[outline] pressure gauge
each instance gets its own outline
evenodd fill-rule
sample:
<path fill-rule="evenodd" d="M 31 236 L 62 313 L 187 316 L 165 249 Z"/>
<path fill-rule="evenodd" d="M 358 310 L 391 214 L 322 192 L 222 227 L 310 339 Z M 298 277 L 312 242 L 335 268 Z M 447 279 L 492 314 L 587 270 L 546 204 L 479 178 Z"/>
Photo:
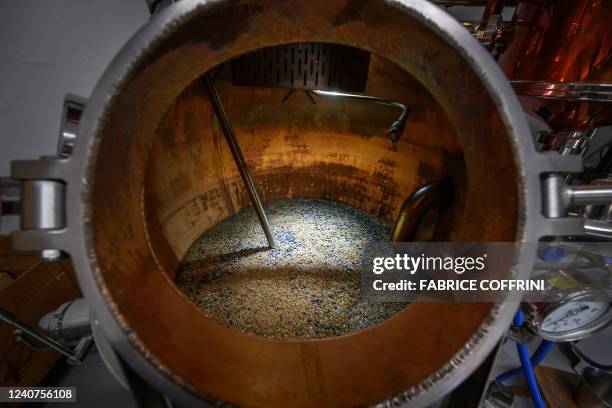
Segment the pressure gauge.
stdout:
<path fill-rule="evenodd" d="M 569 271 L 555 270 L 557 271 L 548 271 L 537 277 L 546 281 L 546 289 L 542 296 L 544 301 L 532 302 L 525 302 L 523 306 L 527 317 L 526 322 L 527 328 L 535 334 L 545 339 L 553 341 L 572 341 L 585 338 L 595 332 L 604 328 L 612 322 L 612 307 L 610 303 L 610 292 L 607 288 L 584 283 L 576 279 L 576 275 Z"/>
<path fill-rule="evenodd" d="M 609 305 L 607 302 L 599 301 L 576 301 L 563 304 L 545 317 L 539 330 L 548 333 L 562 333 L 585 327 L 595 321 L 607 312 Z"/>

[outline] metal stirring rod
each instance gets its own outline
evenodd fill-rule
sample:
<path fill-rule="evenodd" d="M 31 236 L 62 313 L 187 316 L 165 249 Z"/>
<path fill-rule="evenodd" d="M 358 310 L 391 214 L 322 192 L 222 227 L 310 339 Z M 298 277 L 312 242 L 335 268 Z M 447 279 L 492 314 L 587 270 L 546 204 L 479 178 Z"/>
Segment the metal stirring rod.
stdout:
<path fill-rule="evenodd" d="M 203 78 L 203 82 L 216 115 L 221 127 L 242 179 L 247 189 L 252 205 L 255 207 L 259 221 L 269 244 L 270 248 L 275 248 L 275 243 L 267 217 L 263 207 L 255 184 L 252 178 L 246 162 L 232 128 L 228 116 L 224 109 L 221 99 L 210 74 L 206 74 Z"/>

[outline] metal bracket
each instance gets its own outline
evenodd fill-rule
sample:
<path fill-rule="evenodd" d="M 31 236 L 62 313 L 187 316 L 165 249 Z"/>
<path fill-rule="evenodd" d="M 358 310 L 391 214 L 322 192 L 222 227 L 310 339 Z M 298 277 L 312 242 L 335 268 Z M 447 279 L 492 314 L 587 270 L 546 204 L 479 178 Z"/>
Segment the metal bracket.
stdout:
<path fill-rule="evenodd" d="M 513 404 L 514 398 L 513 392 L 498 381 L 492 381 L 489 385 L 487 389 L 486 396 L 482 402 L 479 408 L 511 408 Z"/>
<path fill-rule="evenodd" d="M 69 93 L 65 98 L 58 141 L 57 155 L 53 157 L 44 157 L 38 160 L 28 160 L 12 161 L 11 166 L 11 178 L 20 182 L 21 211 L 21 230 L 11 233 L 12 246 L 17 250 L 41 250 L 42 259 L 48 261 L 55 261 L 61 258 L 62 254 L 60 250 L 65 249 L 64 241 L 67 228 L 66 200 L 67 188 L 67 176 L 69 172 L 70 160 L 77 135 L 78 128 L 87 99 Z"/>
<path fill-rule="evenodd" d="M 82 114 L 88 101 L 84 98 L 73 94 L 69 94 L 65 97 L 58 141 L 57 156 L 61 158 L 67 158 L 71 156 L 73 151 L 75 141 L 77 137 L 78 129 Z"/>
<path fill-rule="evenodd" d="M 571 155 L 563 156 L 555 152 L 533 152 L 526 158 L 525 165 L 528 179 L 527 184 L 528 189 L 535 188 L 536 190 L 532 196 L 534 201 L 532 202 L 535 207 L 530 224 L 539 237 L 554 236 L 572 236 L 584 234 L 584 220 L 580 217 L 569 217 L 564 214 L 558 217 L 551 218 L 547 216 L 547 212 L 544 208 L 548 203 L 549 197 L 545 197 L 549 193 L 543 182 L 548 174 L 565 174 L 581 173 L 583 169 L 582 157 L 577 155 Z"/>
<path fill-rule="evenodd" d="M 579 185 L 575 186 L 567 185 L 565 181 L 565 175 L 558 173 L 549 173 L 542 176 L 542 214 L 549 219 L 559 219 L 567 216 L 570 209 L 576 207 L 584 207 L 603 204 L 606 205 L 612 204 L 612 185 Z M 583 219 L 583 227 L 581 235 L 586 235 L 601 238 L 612 239 L 612 225 L 606 222 L 597 220 Z"/>
<path fill-rule="evenodd" d="M 544 215 L 550 218 L 559 218 L 567 215 L 567 211 L 572 207 L 589 205 L 606 204 L 612 204 L 612 185 L 588 185 L 570 186 L 565 183 L 565 177 L 561 174 L 549 174 L 543 177 L 543 211 Z"/>
<path fill-rule="evenodd" d="M 72 365 L 77 365 L 81 363 L 90 347 L 93 343 L 93 336 L 89 335 L 82 338 L 74 349 L 71 349 L 51 338 L 39 332 L 17 318 L 5 309 L 0 308 L 0 320 L 11 325 L 17 329 L 13 332 L 15 337 L 29 348 L 35 351 L 39 351 L 51 348 L 60 353 L 68 358 L 67 362 Z M 43 344 L 37 344 L 30 340 L 26 335 L 37 340 Z"/>

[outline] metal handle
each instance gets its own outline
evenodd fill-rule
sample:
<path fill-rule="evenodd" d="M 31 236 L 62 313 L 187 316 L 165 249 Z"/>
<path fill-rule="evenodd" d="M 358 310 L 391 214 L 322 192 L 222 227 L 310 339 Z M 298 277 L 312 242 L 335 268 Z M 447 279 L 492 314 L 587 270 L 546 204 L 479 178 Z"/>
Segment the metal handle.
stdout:
<path fill-rule="evenodd" d="M 415 241 L 420 236 L 419 232 L 428 212 L 433 209 L 439 206 L 452 197 L 453 189 L 450 179 L 446 178 L 425 185 L 416 190 L 403 204 L 394 227 L 392 235 L 392 241 L 397 242 L 408 242 Z"/>

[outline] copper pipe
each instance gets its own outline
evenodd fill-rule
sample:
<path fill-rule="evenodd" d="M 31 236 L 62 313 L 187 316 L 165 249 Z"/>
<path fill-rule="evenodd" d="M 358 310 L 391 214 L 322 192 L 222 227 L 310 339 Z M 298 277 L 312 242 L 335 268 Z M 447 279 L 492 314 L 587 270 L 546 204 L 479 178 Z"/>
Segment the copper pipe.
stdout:
<path fill-rule="evenodd" d="M 452 195 L 452 185 L 449 179 L 443 179 L 425 185 L 416 190 L 411 196 L 407 198 L 403 204 L 393 230 L 392 237 L 392 242 L 409 242 L 417 240 L 422 226 L 428 212 L 433 209 L 438 208 L 446 201 L 450 199 Z"/>
<path fill-rule="evenodd" d="M 522 101 L 526 111 L 536 115 L 550 126 L 553 132 L 580 131 L 612 124 L 612 111 L 606 95 L 606 89 L 612 81 L 612 71 L 609 57 L 612 50 L 612 34 L 609 23 L 612 18 L 612 2 L 598 0 L 525 0 L 519 2 L 513 18 L 514 30 L 511 41 L 499 58 L 499 64 L 513 84 Z"/>
<path fill-rule="evenodd" d="M 612 16 L 612 7 L 608 1 L 584 0 L 533 0 L 519 2 L 513 20 L 516 25 L 513 40 L 500 57 L 499 64 L 511 80 L 521 80 L 561 82 L 612 82 L 612 73 L 609 56 L 612 45 L 612 35 L 609 29 Z"/>

